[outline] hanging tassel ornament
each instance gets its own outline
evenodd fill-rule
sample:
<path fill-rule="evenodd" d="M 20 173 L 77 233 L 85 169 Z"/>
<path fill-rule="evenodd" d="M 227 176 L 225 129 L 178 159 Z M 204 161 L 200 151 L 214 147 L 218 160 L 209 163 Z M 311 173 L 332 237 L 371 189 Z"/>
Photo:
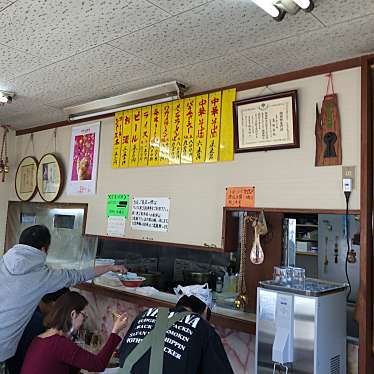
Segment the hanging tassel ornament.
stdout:
<path fill-rule="evenodd" d="M 7 148 L 7 135 L 10 129 L 6 126 L 2 126 L 3 130 L 3 134 L 1 151 L 0 156 L 0 173 L 2 176 L 0 181 L 5 182 L 5 177 L 9 172 L 9 162 Z"/>

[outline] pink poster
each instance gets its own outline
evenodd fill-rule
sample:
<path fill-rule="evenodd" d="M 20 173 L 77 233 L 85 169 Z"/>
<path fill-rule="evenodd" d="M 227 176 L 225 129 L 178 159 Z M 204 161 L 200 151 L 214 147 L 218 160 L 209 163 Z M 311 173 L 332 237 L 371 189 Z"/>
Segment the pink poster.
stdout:
<path fill-rule="evenodd" d="M 75 136 L 74 143 L 74 150 L 73 163 L 71 173 L 71 181 L 84 180 L 92 180 L 92 170 L 94 158 L 95 144 L 95 133 L 91 133 L 84 135 L 79 135 Z"/>
<path fill-rule="evenodd" d="M 100 132 L 100 122 L 95 123 L 72 128 L 72 134 L 70 150 L 70 158 L 67 191 L 67 195 L 92 195 L 96 193 L 96 182 L 98 159 Z"/>

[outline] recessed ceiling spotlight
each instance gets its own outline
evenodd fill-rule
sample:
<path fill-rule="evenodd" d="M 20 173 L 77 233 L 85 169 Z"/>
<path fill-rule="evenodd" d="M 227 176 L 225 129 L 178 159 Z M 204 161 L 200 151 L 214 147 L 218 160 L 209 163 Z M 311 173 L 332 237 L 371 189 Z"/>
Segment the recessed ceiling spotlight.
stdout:
<path fill-rule="evenodd" d="M 0 104 L 5 105 L 3 104 L 11 103 L 15 95 L 16 94 L 12 92 L 0 91 Z"/>
<path fill-rule="evenodd" d="M 306 12 L 311 12 L 314 8 L 314 0 L 252 0 L 256 5 L 260 7 L 272 17 L 275 21 L 281 21 L 284 17 L 286 13 L 292 14 L 296 14 L 300 9 L 304 10 Z"/>

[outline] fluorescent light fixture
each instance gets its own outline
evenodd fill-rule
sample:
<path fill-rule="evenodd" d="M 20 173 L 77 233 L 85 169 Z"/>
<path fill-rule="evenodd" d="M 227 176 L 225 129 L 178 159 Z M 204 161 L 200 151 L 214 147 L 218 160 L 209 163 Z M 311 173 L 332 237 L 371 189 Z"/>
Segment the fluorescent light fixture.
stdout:
<path fill-rule="evenodd" d="M 300 8 L 305 10 L 309 9 L 311 5 L 311 1 L 309 0 L 293 0 Z"/>
<path fill-rule="evenodd" d="M 279 17 L 281 12 L 280 12 L 279 8 L 274 5 L 272 0 L 252 0 L 255 4 L 261 8 L 270 15 L 274 18 L 275 18 Z"/>
<path fill-rule="evenodd" d="M 89 118 L 100 115 L 109 114 L 124 110 L 131 109 L 147 105 L 151 105 L 165 102 L 181 98 L 182 95 L 186 88 L 184 85 L 176 81 L 174 81 L 165 83 L 141 89 L 116 96 L 98 100 L 75 106 L 64 108 L 64 112 L 68 115 L 71 121 Z"/>

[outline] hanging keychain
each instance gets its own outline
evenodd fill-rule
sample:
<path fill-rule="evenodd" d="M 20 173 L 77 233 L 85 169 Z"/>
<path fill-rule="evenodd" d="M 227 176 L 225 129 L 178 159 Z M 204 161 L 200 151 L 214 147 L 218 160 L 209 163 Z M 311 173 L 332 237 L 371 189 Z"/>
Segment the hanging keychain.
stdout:
<path fill-rule="evenodd" d="M 328 242 L 328 238 L 326 235 L 325 240 L 325 251 L 324 264 L 323 262 L 324 268 L 324 273 L 327 273 L 328 261 L 327 252 Z"/>
<path fill-rule="evenodd" d="M 336 239 L 334 247 L 334 252 L 335 262 L 337 265 L 338 261 L 339 252 L 338 243 L 338 239 L 339 239 L 337 235 L 336 238 Z"/>

